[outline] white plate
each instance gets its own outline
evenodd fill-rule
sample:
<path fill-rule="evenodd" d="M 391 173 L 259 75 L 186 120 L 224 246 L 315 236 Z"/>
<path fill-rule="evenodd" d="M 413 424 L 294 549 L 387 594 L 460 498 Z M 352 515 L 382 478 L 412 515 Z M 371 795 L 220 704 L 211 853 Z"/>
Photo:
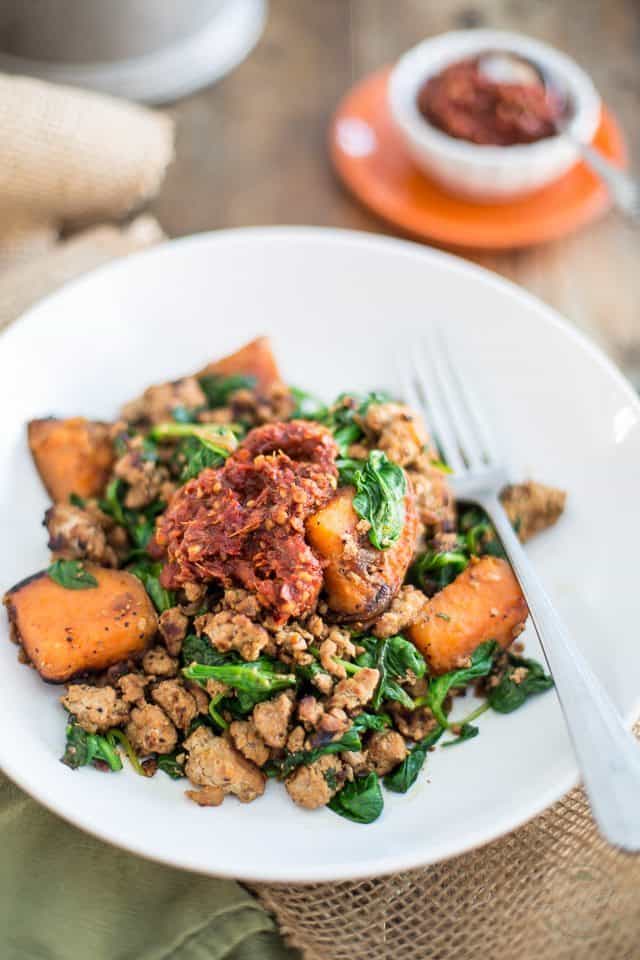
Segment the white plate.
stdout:
<path fill-rule="evenodd" d="M 171 44 L 157 47 L 150 52 L 136 56 L 107 59 L 96 62 L 66 62 L 58 60 L 32 59 L 0 51 L 0 70 L 14 74 L 38 77 L 49 82 L 69 84 L 147 103 L 162 103 L 183 97 L 219 79 L 243 61 L 258 41 L 263 30 L 267 13 L 267 0 L 234 0 L 223 4 L 213 4 L 210 21 L 193 32 L 178 36 Z M 40 31 L 54 11 L 38 10 L 45 18 Z M 124 24 L 113 24 L 124 32 L 128 29 Z M 118 13 L 110 10 L 111 23 Z M 24 14 L 33 20 L 33 11 Z M 77 24 L 74 33 L 77 39 L 78 28 Z M 36 29 L 32 21 L 29 26 Z"/>
<path fill-rule="evenodd" d="M 3 435 L 0 459 L 2 552 L 0 556 L 0 582 L 5 588 L 47 563 L 41 518 L 47 501 L 26 449 L 24 422 L 49 413 L 107 418 L 147 384 L 190 372 L 261 332 L 271 333 L 287 379 L 330 398 L 342 389 L 392 388 L 391 347 L 403 338 L 416 337 L 431 316 L 448 325 L 465 375 L 473 379 L 517 472 L 566 487 L 570 492 L 566 517 L 530 545 L 530 552 L 578 644 L 629 721 L 640 703 L 640 660 L 637 641 L 640 448 L 640 404 L 630 388 L 602 354 L 539 302 L 507 282 L 453 257 L 399 241 L 334 230 L 277 228 L 230 231 L 184 239 L 101 269 L 42 302 L 3 336 L 0 352 L 0 389 Z M 7 774 L 37 799 L 79 827 L 141 855 L 205 873 L 265 881 L 307 882 L 353 878 L 410 868 L 456 854 L 501 835 L 544 809 L 577 782 L 577 770 L 555 693 L 540 696 L 512 715 L 485 714 L 478 738 L 456 750 L 435 751 L 416 787 L 405 797 L 386 794 L 383 816 L 371 826 L 354 825 L 326 810 L 309 813 L 294 807 L 279 784 L 269 783 L 265 798 L 244 807 L 230 797 L 219 810 L 200 809 L 183 797 L 184 786 L 161 775 L 146 781 L 129 771 L 113 776 L 86 769 L 74 772 L 57 762 L 62 750 L 64 715 L 56 700 L 61 690 L 42 683 L 34 672 L 18 664 L 3 621 L 0 645 L 0 762 Z M 541 655 L 531 630 L 525 635 L 529 653 Z"/>

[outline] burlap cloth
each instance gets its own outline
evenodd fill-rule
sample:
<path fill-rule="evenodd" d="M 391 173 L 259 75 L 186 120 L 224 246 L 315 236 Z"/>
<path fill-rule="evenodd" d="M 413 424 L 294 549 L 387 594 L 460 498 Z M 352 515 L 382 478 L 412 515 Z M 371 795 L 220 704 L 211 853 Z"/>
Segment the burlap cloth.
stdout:
<path fill-rule="evenodd" d="M 512 833 L 477 850 L 427 868 L 364 881 L 304 886 L 253 886 L 263 905 L 273 912 L 288 943 L 301 949 L 306 960 L 577 960 L 638 960 L 640 956 L 640 857 L 624 854 L 607 845 L 597 832 L 583 790 L 575 789 L 544 813 Z M 634 730 L 640 738 L 640 722 Z"/>
<path fill-rule="evenodd" d="M 640 858 L 620 854 L 602 841 L 595 828 L 583 793 L 579 788 L 519 830 L 478 850 L 427 868 L 366 881 L 306 886 L 254 886 L 253 891 L 276 917 L 284 936 L 310 960 L 476 960 L 635 960 L 640 957 Z M 0 326 L 6 325 L 34 301 L 63 282 L 114 257 L 139 249 L 162 238 L 162 231 L 152 217 L 142 216 L 123 227 L 106 225 L 85 229 L 60 242 L 60 230 L 101 220 L 116 220 L 135 210 L 158 189 L 172 155 L 171 123 L 159 114 L 93 94 L 42 84 L 36 81 L 0 76 L 0 118 L 4 131 L 0 147 Z M 375 827 L 370 827 L 372 844 L 376 843 Z"/>
<path fill-rule="evenodd" d="M 122 225 L 116 224 L 140 209 L 147 200 L 157 192 L 173 155 L 173 125 L 168 116 L 105 96 L 27 78 L 0 75 L 0 326 L 6 325 L 32 303 L 63 282 L 114 257 L 139 249 L 164 238 L 159 225 L 148 215 Z"/>

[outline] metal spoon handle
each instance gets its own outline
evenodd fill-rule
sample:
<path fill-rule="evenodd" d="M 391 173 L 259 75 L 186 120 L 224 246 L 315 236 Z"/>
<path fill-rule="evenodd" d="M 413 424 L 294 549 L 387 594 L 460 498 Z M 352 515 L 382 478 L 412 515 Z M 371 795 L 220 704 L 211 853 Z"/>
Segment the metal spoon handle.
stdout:
<path fill-rule="evenodd" d="M 634 221 L 640 222 L 640 185 L 637 180 L 615 166 L 609 161 L 594 147 L 582 143 L 572 137 L 571 141 L 579 152 L 584 161 L 600 178 L 606 186 L 617 208 Z"/>

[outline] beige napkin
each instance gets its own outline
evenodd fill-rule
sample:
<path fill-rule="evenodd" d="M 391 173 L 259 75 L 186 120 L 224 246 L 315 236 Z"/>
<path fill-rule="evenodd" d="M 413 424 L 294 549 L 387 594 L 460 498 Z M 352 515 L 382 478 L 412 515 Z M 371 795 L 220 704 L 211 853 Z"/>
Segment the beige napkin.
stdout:
<path fill-rule="evenodd" d="M 81 231 L 65 241 L 50 244 L 36 254 L 32 248 L 32 257 L 22 257 L 19 261 L 0 269 L 0 329 L 10 323 L 41 298 L 64 283 L 115 258 L 145 248 L 165 238 L 157 221 L 151 216 L 141 215 L 124 227 L 103 225 Z"/>
<path fill-rule="evenodd" d="M 112 224 L 136 211 L 157 192 L 173 155 L 173 124 L 167 116 L 114 98 L 32 79 L 0 75 L 0 327 L 7 324 L 39 297 L 72 277 L 117 256 L 139 249 L 163 238 L 159 225 L 148 215 L 120 228 Z M 60 241 L 61 233 L 105 221 L 110 223 Z"/>

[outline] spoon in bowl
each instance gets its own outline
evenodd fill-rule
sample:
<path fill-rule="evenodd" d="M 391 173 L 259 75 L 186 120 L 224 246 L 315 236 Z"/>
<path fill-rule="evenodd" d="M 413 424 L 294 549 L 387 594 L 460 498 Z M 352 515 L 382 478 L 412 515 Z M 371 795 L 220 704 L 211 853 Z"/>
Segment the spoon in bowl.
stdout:
<path fill-rule="evenodd" d="M 640 184 L 633 178 L 612 164 L 597 150 L 590 145 L 582 142 L 570 133 L 569 128 L 571 117 L 571 99 L 558 78 L 530 59 L 508 51 L 495 50 L 482 54 L 477 61 L 479 71 L 490 81 L 497 83 L 525 85 L 530 84 L 541 84 L 564 105 L 561 116 L 555 123 L 556 133 L 569 141 L 584 161 L 600 178 L 607 188 L 616 207 L 633 221 L 640 222 Z"/>

